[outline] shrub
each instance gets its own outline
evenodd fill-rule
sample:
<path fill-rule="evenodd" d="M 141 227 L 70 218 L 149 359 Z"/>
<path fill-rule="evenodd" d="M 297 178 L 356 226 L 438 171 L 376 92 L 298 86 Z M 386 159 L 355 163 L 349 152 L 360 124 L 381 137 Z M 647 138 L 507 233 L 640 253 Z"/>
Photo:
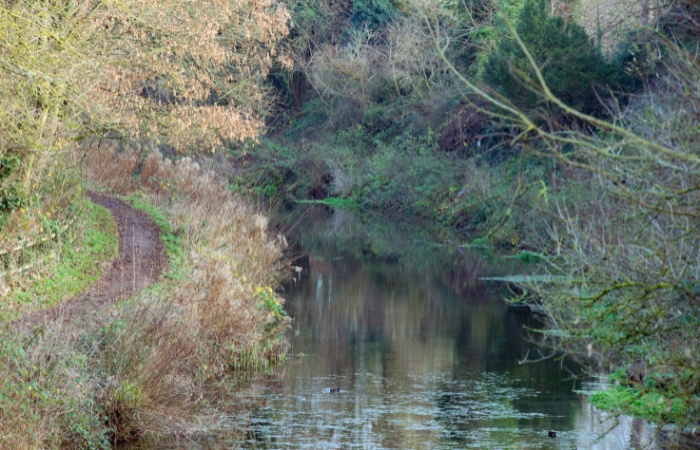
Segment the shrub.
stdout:
<path fill-rule="evenodd" d="M 360 28 L 367 27 L 373 30 L 377 29 L 391 20 L 397 15 L 397 11 L 389 0 L 357 0 L 353 2 L 353 12 L 350 19 L 352 24 L 356 27 Z"/>
<path fill-rule="evenodd" d="M 597 87 L 611 88 L 617 86 L 623 81 L 622 72 L 619 64 L 606 61 L 599 47 L 594 44 L 583 28 L 574 22 L 549 14 L 549 3 L 545 0 L 528 0 L 525 4 L 519 18 L 516 28 L 517 33 L 539 67 L 546 82 L 553 94 L 575 109 L 591 114 L 598 114 L 603 110 L 598 95 L 604 95 Z M 535 74 L 524 52 L 513 37 L 502 41 L 495 52 L 490 55 L 487 61 L 484 73 L 484 81 L 502 94 L 518 107 L 528 110 L 536 108 L 543 100 Z"/>

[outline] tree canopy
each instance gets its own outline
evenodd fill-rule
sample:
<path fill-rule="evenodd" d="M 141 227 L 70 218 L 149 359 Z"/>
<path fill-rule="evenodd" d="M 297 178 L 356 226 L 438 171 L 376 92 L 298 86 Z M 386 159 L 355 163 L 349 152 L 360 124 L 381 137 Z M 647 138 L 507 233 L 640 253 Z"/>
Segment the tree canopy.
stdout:
<path fill-rule="evenodd" d="M 288 59 L 278 52 L 278 43 L 287 35 L 290 17 L 286 9 L 271 0 L 204 1 L 160 0 L 145 2 L 136 0 L 79 2 L 74 0 L 44 1 L 19 0 L 0 4 L 0 124 L 0 202 L 1 228 L 11 212 L 27 205 L 30 199 L 49 195 L 56 187 L 51 180 L 59 171 L 47 169 L 67 161 L 63 150 L 75 148 L 74 144 L 90 136 L 118 138 L 169 145 L 183 151 L 212 149 L 226 140 L 242 140 L 258 136 L 270 98 L 262 80 L 275 60 L 288 64 Z"/>

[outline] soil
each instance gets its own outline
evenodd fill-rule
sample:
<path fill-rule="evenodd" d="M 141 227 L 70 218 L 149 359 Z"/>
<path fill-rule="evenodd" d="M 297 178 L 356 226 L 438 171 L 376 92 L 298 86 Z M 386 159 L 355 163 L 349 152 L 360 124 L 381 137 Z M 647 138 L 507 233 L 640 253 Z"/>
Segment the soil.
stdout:
<path fill-rule="evenodd" d="M 57 321 L 70 322 L 96 312 L 117 301 L 139 293 L 145 288 L 156 282 L 167 266 L 168 261 L 160 235 L 160 229 L 144 211 L 138 210 L 118 199 L 92 192 L 87 195 L 93 202 L 109 209 L 112 213 L 116 222 L 119 236 L 119 256 L 105 272 L 98 282 L 89 290 L 61 304 L 29 315 L 15 322 L 19 328 L 26 330 L 38 325 L 52 323 Z"/>

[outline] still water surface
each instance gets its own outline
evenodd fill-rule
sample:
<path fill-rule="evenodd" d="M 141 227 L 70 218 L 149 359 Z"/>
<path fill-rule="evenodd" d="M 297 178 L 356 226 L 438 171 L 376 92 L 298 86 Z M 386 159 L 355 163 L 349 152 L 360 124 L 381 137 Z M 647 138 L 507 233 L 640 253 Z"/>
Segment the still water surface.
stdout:
<path fill-rule="evenodd" d="M 524 326 L 538 326 L 527 309 L 510 307 L 502 300 L 500 287 L 478 279 L 515 270 L 502 260 L 491 260 L 457 247 L 430 245 L 428 240 L 393 225 L 367 224 L 347 211 L 327 212 L 320 210 L 296 220 L 300 246 L 308 257 L 298 261 L 300 271 L 285 287 L 286 309 L 294 321 L 289 336 L 291 347 L 288 362 L 273 375 L 257 381 L 252 388 L 233 400 L 243 408 L 227 420 L 228 428 L 239 432 L 218 440 L 197 443 L 205 448 L 414 449 L 467 448 L 520 449 L 622 449 L 643 448 L 653 431 L 643 422 L 626 419 L 603 421 L 579 391 L 593 387 L 572 381 L 559 360 L 520 365 L 519 360 L 538 351 L 527 343 Z M 555 439 L 548 436 L 550 429 L 556 432 Z"/>
<path fill-rule="evenodd" d="M 538 326 L 528 310 L 509 306 L 502 300 L 500 287 L 482 281 L 478 278 L 516 270 L 501 260 L 487 261 L 484 257 L 455 247 L 430 245 L 428 240 L 392 225 L 367 224 L 347 211 L 315 212 L 298 221 L 301 245 L 309 257 L 298 262 L 303 270 L 285 287 L 286 309 L 294 320 L 290 334 L 290 361 L 275 375 L 259 385 L 254 400 L 257 405 L 230 425 L 246 431 L 231 447 L 268 448 L 382 448 L 405 449 L 470 448 L 642 448 L 651 433 L 643 422 L 622 418 L 617 426 L 613 420 L 603 421 L 578 391 L 592 387 L 573 383 L 559 360 L 520 365 L 519 360 L 538 351 L 527 343 L 524 326 Z M 550 429 L 556 432 L 556 439 L 548 436 Z"/>

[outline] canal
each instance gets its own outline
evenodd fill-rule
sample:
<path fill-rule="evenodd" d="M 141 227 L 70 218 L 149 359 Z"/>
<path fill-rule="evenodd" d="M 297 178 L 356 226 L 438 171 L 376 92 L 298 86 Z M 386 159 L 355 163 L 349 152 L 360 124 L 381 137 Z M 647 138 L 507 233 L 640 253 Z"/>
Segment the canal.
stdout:
<path fill-rule="evenodd" d="M 348 211 L 314 207 L 286 222 L 298 252 L 292 277 L 284 284 L 285 309 L 293 320 L 289 332 L 290 351 L 286 363 L 272 374 L 264 375 L 242 390 L 232 390 L 231 399 L 236 411 L 222 421 L 228 431 L 215 438 L 191 443 L 193 448 L 424 449 L 470 448 L 513 449 L 637 449 L 649 444 L 654 433 L 644 422 L 623 417 L 606 419 L 589 405 L 583 392 L 598 386 L 570 378 L 576 368 L 566 361 L 551 359 L 534 363 L 521 363 L 526 357 L 538 359 L 541 349 L 531 344 L 527 330 L 540 325 L 527 308 L 508 305 L 503 299 L 504 287 L 481 278 L 521 271 L 514 259 L 488 256 L 476 249 L 450 245 L 436 245 L 431 239 L 407 226 L 365 219 Z"/>

